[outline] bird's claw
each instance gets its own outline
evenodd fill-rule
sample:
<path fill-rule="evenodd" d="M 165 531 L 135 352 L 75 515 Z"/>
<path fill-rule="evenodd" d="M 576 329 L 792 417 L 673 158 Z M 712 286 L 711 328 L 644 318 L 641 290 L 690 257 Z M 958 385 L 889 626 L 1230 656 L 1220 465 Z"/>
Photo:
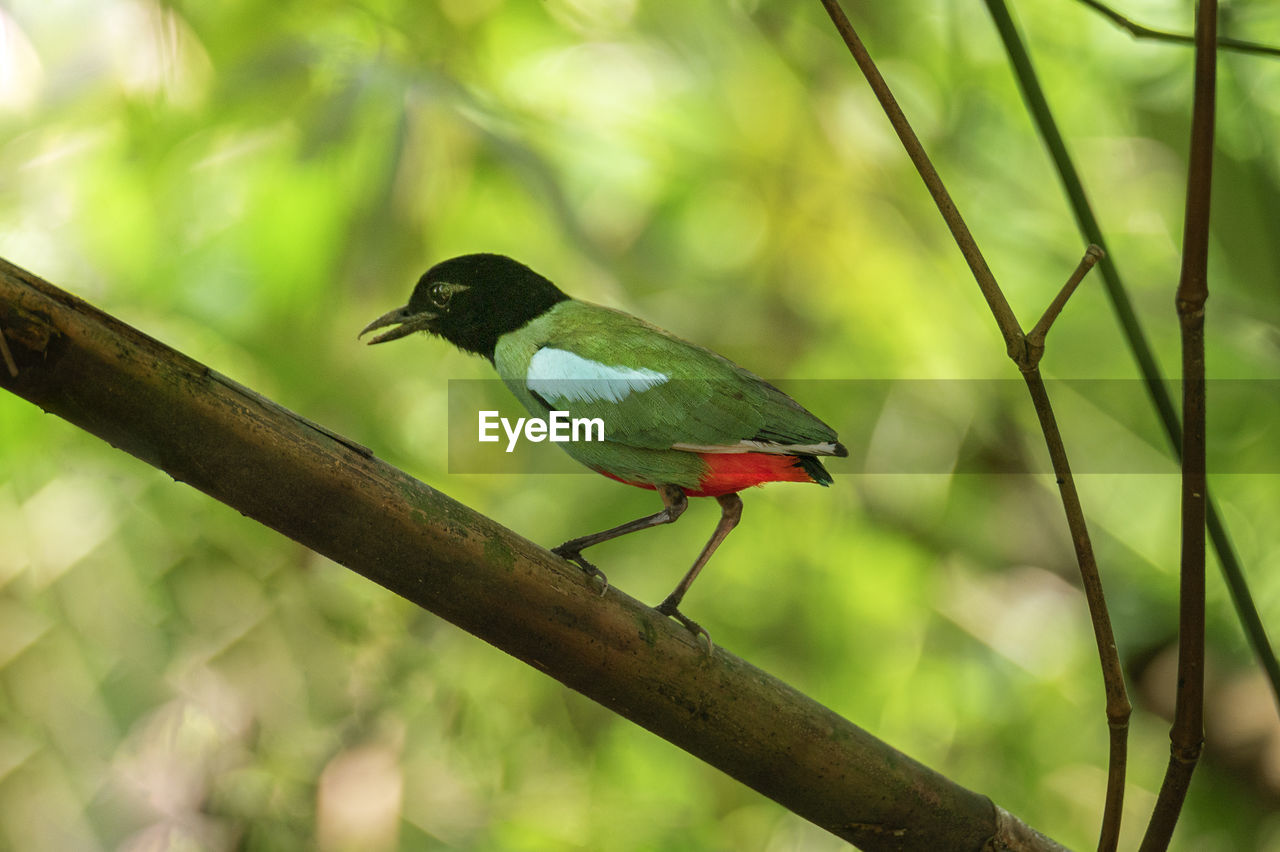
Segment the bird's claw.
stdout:
<path fill-rule="evenodd" d="M 580 550 L 574 549 L 561 545 L 551 550 L 552 553 L 579 566 L 587 576 L 589 581 L 598 581 L 601 587 L 600 594 L 604 595 L 610 586 L 606 575 L 599 569 L 583 557 Z"/>
<path fill-rule="evenodd" d="M 680 612 L 676 604 L 669 599 L 659 604 L 655 609 L 663 615 L 676 620 L 697 637 L 705 638 L 707 645 L 707 656 L 710 657 L 714 653 L 715 647 L 708 631 L 695 621 Z"/>

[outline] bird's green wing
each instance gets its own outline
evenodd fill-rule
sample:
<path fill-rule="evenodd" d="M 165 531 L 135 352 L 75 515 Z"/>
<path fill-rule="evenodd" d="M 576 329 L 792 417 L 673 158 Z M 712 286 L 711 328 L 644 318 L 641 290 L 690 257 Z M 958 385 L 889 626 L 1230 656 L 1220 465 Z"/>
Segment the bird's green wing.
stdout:
<path fill-rule="evenodd" d="M 823 455 L 839 454 L 835 432 L 777 388 L 725 358 L 624 313 L 571 300 L 500 341 L 494 357 L 501 376 L 531 411 L 564 410 L 575 418 L 601 418 L 606 441 L 650 449 L 679 449 L 697 452 L 801 452 Z"/>

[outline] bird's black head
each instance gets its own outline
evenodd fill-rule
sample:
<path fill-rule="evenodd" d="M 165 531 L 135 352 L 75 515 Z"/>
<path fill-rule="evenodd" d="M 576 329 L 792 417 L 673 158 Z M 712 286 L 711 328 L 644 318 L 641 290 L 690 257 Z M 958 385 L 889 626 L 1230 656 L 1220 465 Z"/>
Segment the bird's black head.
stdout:
<path fill-rule="evenodd" d="M 373 344 L 394 340 L 420 330 L 439 335 L 464 350 L 485 356 L 492 361 L 498 337 L 520 328 L 558 303 L 569 298 L 550 281 L 527 267 L 505 256 L 494 254 L 472 254 L 452 258 L 434 266 L 421 276 L 407 305 L 383 315 L 368 325 L 361 334 L 389 326 L 397 326 L 368 341 Z"/>

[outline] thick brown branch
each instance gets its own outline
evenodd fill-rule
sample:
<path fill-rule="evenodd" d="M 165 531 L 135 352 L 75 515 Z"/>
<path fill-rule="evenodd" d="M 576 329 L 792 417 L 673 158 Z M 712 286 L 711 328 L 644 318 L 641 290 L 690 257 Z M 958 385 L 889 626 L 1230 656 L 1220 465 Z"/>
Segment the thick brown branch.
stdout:
<path fill-rule="evenodd" d="M 18 374 L 17 366 L 10 351 L 2 329 L 0 329 L 0 355 L 3 359 L 6 369 L 11 377 L 16 377 Z"/>
<path fill-rule="evenodd" d="M 613 588 L 603 596 L 578 568 L 376 458 L 367 449 L 334 435 L 9 263 L 0 260 L 0 325 L 14 353 L 18 377 L 0 374 L 0 385 L 458 625 L 710 763 L 815 823 L 866 850 L 1058 849 L 981 796 L 956 785 L 771 676 L 720 649 L 712 656 L 683 628 Z"/>

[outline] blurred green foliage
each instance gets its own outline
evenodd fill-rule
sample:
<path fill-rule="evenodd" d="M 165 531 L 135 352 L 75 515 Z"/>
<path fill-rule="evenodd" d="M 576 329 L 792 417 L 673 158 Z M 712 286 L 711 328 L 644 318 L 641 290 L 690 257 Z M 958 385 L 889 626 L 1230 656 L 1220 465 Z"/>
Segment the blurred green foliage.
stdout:
<path fill-rule="evenodd" d="M 489 378 L 488 365 L 427 339 L 366 350 L 354 332 L 403 299 L 426 265 L 469 250 L 509 252 L 582 297 L 630 310 L 777 379 L 1016 379 L 981 299 L 921 186 L 817 3 L 604 0 L 328 1 L 10 0 L 0 5 L 0 253 L 243 383 L 361 442 L 430 483 L 547 546 L 654 510 L 653 495 L 585 475 L 449 475 L 445 443 L 449 379 Z M 11 396 L 0 396 L 0 844 L 21 850 L 118 849 L 822 850 L 842 844 L 731 780 L 465 634 Z M 746 517 L 685 603 L 723 646 L 774 672 L 883 738 L 1074 847 L 1093 845 L 1105 782 L 1106 728 L 1095 653 L 1056 494 L 1045 466 L 1029 403 L 957 382 L 917 426 L 892 396 L 827 418 L 930 460 L 987 459 L 990 475 L 840 474 L 832 489 L 777 486 L 746 494 Z M 1025 325 L 1030 325 L 1084 250 L 980 5 L 847 3 L 849 11 L 930 151 Z M 1030 45 L 1140 313 L 1168 370 L 1177 364 L 1174 311 L 1190 83 L 1189 50 L 1131 40 L 1077 3 L 1018 4 Z M 1279 374 L 1280 62 L 1223 55 L 1208 334 L 1211 378 L 1274 379 Z M 1176 623 L 1176 477 L 1098 474 L 1080 481 L 1136 702 L 1124 846 L 1135 845 L 1167 759 L 1168 654 Z M 1183 851 L 1280 847 L 1280 729 L 1216 575 L 1210 577 L 1210 742 L 1175 843 Z M 1213 484 L 1269 624 L 1280 625 L 1279 446 L 1248 440 L 1270 428 L 1238 392 L 1210 415 L 1225 454 L 1239 439 L 1264 473 L 1220 475 Z M 1052 332 L 1044 370 L 1063 379 L 1132 379 L 1135 370 L 1099 289 L 1088 279 Z M 615 584 L 646 601 L 660 600 L 705 540 L 715 509 L 697 500 L 681 524 L 601 548 L 596 556 Z M 1229 4 L 1224 32 L 1280 43 L 1280 12 L 1268 4 Z M 1096 404 L 1066 391 L 1057 398 L 1068 446 L 1095 444 Z M 1133 3 L 1127 11 L 1151 25 L 1187 30 L 1186 4 Z M 1117 434 L 1166 456 L 1150 414 L 1115 418 Z"/>

